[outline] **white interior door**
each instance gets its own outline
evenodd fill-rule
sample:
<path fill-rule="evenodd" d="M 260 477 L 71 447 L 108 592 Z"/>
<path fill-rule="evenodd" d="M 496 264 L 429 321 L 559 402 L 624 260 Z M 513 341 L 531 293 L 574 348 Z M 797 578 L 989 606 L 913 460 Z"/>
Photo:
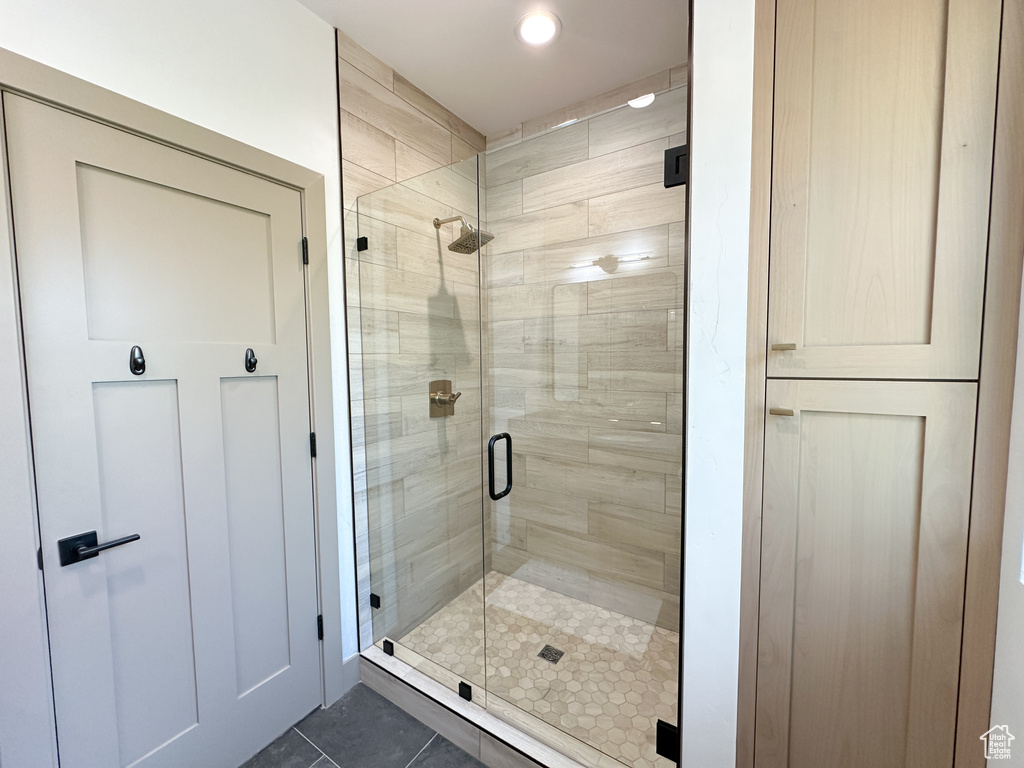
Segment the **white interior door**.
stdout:
<path fill-rule="evenodd" d="M 312 709 L 321 701 L 310 452 L 301 201 L 299 192 L 27 99 L 5 94 L 4 99 L 60 754 L 63 767 L 220 766 L 232 768 Z M 140 539 L 62 567 L 57 541 L 93 530 L 100 543 L 138 533 Z M 138 345 L 145 360 L 145 373 L 130 371 L 131 350 Z M 259 361 L 252 373 L 244 365 L 248 347 Z"/>

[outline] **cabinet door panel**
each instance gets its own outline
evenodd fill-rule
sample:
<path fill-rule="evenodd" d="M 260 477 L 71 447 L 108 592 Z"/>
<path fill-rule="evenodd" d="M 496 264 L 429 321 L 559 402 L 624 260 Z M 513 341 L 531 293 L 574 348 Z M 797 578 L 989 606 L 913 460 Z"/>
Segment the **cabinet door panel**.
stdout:
<path fill-rule="evenodd" d="M 835 382 L 776 380 L 768 383 L 768 408 L 793 410 L 794 416 L 766 415 L 765 469 L 755 763 L 758 768 L 933 766 L 952 763 L 969 509 L 976 386 L 971 383 L 907 382 Z"/>
<path fill-rule="evenodd" d="M 868 0 L 853 3 L 842 0 L 780 0 L 778 6 L 769 313 L 769 377 L 977 379 L 985 267 L 1000 11 L 998 0 Z"/>

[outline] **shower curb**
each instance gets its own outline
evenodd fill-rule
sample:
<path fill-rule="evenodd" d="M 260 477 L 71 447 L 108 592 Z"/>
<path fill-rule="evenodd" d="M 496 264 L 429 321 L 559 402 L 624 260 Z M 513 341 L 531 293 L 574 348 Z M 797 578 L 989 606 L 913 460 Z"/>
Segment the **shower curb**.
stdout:
<path fill-rule="evenodd" d="M 458 693 L 449 689 L 396 658 L 387 655 L 377 647 L 370 647 L 361 653 L 360 676 L 362 682 L 481 761 L 490 768 L 624 768 L 621 762 L 610 759 L 595 767 L 580 763 L 489 713 L 459 697 Z"/>

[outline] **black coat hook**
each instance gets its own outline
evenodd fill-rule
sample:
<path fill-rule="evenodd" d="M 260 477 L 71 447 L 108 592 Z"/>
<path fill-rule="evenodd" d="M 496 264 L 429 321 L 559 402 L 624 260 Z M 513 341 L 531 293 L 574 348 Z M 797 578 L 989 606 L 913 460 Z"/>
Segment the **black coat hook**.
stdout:
<path fill-rule="evenodd" d="M 252 348 L 248 348 L 245 353 L 244 362 L 245 370 L 250 373 L 254 372 L 256 369 L 258 361 Z"/>
<path fill-rule="evenodd" d="M 142 375 L 146 369 L 146 364 L 144 355 L 140 346 L 137 345 L 132 348 L 130 355 L 130 370 L 133 375 Z"/>

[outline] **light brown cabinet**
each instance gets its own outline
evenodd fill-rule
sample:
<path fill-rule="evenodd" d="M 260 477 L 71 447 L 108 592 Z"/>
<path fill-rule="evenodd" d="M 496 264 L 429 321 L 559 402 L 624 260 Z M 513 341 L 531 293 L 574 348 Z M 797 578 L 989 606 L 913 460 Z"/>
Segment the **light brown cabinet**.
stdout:
<path fill-rule="evenodd" d="M 986 293 L 994 293 L 988 264 L 1002 6 L 998 0 L 774 0 L 758 25 L 771 39 L 770 99 L 755 102 L 755 125 L 771 126 L 771 143 L 755 141 L 755 169 L 766 182 L 755 189 L 752 252 L 752 339 L 757 339 L 748 424 L 764 428 L 749 442 L 747 508 L 757 516 L 747 547 L 756 547 L 748 614 L 749 689 L 742 682 L 740 764 L 760 768 L 893 768 L 967 765 L 959 754 L 987 713 L 972 704 L 970 734 L 964 733 L 965 605 L 972 611 L 978 541 L 972 507 L 977 413 L 981 431 L 994 423 L 979 403 Z"/>
<path fill-rule="evenodd" d="M 806 381 L 769 381 L 767 395 L 768 407 L 794 414 L 766 416 L 763 524 L 755 755 L 758 768 L 815 768 L 819 766 L 935 766 L 952 764 L 970 499 L 976 388 L 974 383 Z"/>
<path fill-rule="evenodd" d="M 789 377 L 945 379 L 974 380 L 978 377 L 999 46 L 1000 4 L 997 0 L 817 0 L 781 0 L 777 4 L 773 144 L 768 376 Z"/>

